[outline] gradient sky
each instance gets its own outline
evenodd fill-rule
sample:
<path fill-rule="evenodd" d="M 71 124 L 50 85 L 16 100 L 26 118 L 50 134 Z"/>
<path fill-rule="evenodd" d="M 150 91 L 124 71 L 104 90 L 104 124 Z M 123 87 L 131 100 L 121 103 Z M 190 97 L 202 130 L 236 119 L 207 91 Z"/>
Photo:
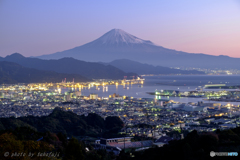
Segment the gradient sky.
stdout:
<path fill-rule="evenodd" d="M 150 1 L 144 0 L 73 0 L 69 1 L 65 0 L 0 0 L 0 56 L 5 56 L 17 52 L 25 56 L 36 56 L 45 54 L 49 54 L 73 48 L 94 40 L 113 28 L 121 29 L 142 39 L 150 40 L 154 43 L 167 48 L 193 53 L 202 53 L 214 55 L 227 55 L 233 57 L 240 57 L 240 0 L 152 0 Z"/>

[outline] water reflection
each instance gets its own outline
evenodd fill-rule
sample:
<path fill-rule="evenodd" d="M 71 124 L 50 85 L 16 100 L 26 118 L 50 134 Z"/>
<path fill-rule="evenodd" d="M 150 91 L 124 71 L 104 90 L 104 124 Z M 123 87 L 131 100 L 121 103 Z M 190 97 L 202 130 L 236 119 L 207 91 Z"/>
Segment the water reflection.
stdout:
<path fill-rule="evenodd" d="M 124 95 L 137 98 L 156 98 L 154 97 L 156 96 L 147 94 L 147 92 L 153 92 L 156 90 L 171 90 L 188 91 L 192 91 L 196 89 L 194 88 L 199 88 L 200 83 L 203 85 L 208 83 L 206 82 L 210 81 L 216 83 L 220 83 L 220 81 L 222 77 L 210 76 L 158 76 L 154 77 L 146 77 L 145 80 L 144 85 L 134 84 L 127 83 L 122 86 L 122 87 L 118 84 L 106 86 L 107 85 L 99 86 L 88 86 L 88 89 L 84 88 L 86 87 L 80 86 L 81 95 L 88 96 L 90 95 L 90 93 L 94 93 L 98 94 L 99 97 L 110 97 L 108 96 L 115 93 L 120 95 Z M 205 101 L 202 99 L 204 98 L 195 98 L 183 97 L 185 98 L 177 97 L 164 97 L 162 96 L 157 98 L 172 100 L 179 102 L 185 103 L 192 102 L 204 101 L 206 103 L 210 102 L 211 103 L 221 103 L 224 105 L 230 103 L 228 102 Z M 222 78 L 228 80 L 225 80 L 235 85 L 239 83 L 240 76 L 226 76 Z M 173 80 L 176 80 L 173 85 L 159 84 L 160 82 L 162 83 L 173 82 Z M 63 93 L 64 92 L 70 90 L 67 88 L 62 88 L 61 92 Z M 230 104 L 239 105 L 240 105 L 240 102 L 233 102 Z M 205 82 L 207 83 L 202 83 Z M 205 90 L 204 88 L 203 91 Z"/>

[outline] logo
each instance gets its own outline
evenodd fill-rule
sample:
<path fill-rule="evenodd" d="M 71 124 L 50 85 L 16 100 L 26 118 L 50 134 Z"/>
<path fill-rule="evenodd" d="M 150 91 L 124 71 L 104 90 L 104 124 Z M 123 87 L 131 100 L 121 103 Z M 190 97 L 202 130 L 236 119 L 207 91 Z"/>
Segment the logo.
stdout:
<path fill-rule="evenodd" d="M 211 157 L 214 157 L 215 156 L 215 152 L 213 151 L 211 151 L 210 154 Z"/>
<path fill-rule="evenodd" d="M 211 157 L 218 156 L 238 156 L 238 152 L 217 152 L 211 151 L 210 154 Z"/>

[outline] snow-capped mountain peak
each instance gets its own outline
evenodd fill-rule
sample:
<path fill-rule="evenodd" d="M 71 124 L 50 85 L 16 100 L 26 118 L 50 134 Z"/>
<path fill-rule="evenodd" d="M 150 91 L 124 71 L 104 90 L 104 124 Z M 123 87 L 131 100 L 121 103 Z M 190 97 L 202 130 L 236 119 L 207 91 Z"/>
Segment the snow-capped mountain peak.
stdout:
<path fill-rule="evenodd" d="M 130 43 L 137 44 L 142 44 L 142 43 L 154 45 L 155 44 L 150 41 L 144 40 L 143 40 L 128 33 L 120 29 L 113 29 L 108 32 L 104 34 L 104 35 L 97 39 L 97 41 L 101 41 L 103 45 L 104 44 L 112 44 L 121 43 L 132 44 Z"/>

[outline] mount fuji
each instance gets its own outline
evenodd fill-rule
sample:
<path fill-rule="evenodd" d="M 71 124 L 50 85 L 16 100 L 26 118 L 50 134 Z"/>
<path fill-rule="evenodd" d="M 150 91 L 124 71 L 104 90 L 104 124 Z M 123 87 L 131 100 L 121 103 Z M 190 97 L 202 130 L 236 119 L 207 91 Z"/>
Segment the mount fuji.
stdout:
<path fill-rule="evenodd" d="M 118 59 L 127 59 L 149 64 L 170 67 L 178 67 L 213 68 L 228 68 L 240 69 L 239 62 L 240 64 L 240 58 L 233 58 L 226 56 L 215 56 L 203 54 L 189 53 L 178 51 L 172 49 L 168 49 L 161 46 L 157 45 L 150 41 L 141 39 L 126 32 L 120 29 L 112 29 L 99 38 L 93 41 L 78 47 L 60 52 L 55 53 L 47 55 L 43 55 L 36 58 L 45 59 L 58 59 L 66 57 L 70 57 L 81 60 L 93 62 L 109 62 Z"/>

